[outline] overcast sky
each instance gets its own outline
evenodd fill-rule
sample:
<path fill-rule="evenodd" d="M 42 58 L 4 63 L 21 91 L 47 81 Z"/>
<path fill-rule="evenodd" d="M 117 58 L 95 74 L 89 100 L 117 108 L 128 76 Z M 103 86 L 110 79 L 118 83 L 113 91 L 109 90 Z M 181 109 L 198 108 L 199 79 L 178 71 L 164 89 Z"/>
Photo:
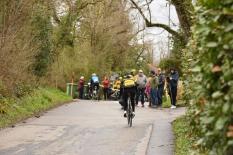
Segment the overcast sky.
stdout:
<path fill-rule="evenodd" d="M 160 57 L 161 50 L 167 52 L 168 48 L 168 33 L 162 29 L 160 28 L 153 27 L 151 28 L 146 28 L 146 30 L 137 36 L 140 37 L 143 33 L 146 35 L 145 40 L 150 41 L 152 44 L 153 42 L 154 56 L 155 61 L 158 61 Z M 168 24 L 169 8 L 166 0 L 154 0 L 150 6 L 150 7 L 152 14 L 152 22 L 155 23 L 155 22 L 158 23 Z M 178 29 L 178 20 L 177 15 L 175 11 L 175 9 L 171 4 L 171 17 L 170 19 L 171 25 L 173 29 Z M 137 16 L 137 22 L 141 23 L 140 25 L 142 28 L 143 26 L 142 22 L 143 23 L 144 23 L 140 15 L 137 11 L 137 15 L 134 13 L 133 17 Z"/>

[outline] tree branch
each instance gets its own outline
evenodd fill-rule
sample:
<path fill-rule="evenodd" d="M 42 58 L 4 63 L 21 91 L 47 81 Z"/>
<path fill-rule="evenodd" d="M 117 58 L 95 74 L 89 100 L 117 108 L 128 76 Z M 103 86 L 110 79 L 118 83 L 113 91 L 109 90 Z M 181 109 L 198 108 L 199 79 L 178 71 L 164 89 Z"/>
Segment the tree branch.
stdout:
<path fill-rule="evenodd" d="M 162 28 L 171 34 L 179 39 L 179 40 L 184 41 L 185 41 L 185 38 L 182 36 L 184 35 L 182 35 L 178 32 L 170 28 L 168 25 L 160 23 L 156 23 L 146 22 L 146 26 L 149 27 L 157 27 Z"/>
<path fill-rule="evenodd" d="M 152 22 L 151 21 L 152 16 L 151 15 L 150 4 L 153 0 L 149 2 L 147 1 L 149 0 L 146 0 L 147 8 L 147 9 L 149 12 L 149 18 L 150 20 L 148 21 Z"/>
<path fill-rule="evenodd" d="M 183 35 L 182 35 L 178 32 L 169 27 L 168 25 L 160 23 L 153 23 L 149 20 L 147 18 L 140 7 L 137 4 L 134 0 L 130 0 L 131 2 L 134 6 L 139 12 L 143 18 L 143 19 L 145 22 L 147 27 L 157 27 L 161 28 L 165 30 L 171 34 L 176 37 L 183 42 L 184 41 L 185 43 L 185 39 Z"/>
<path fill-rule="evenodd" d="M 139 33 L 144 31 L 145 29 L 145 27 L 142 27 L 144 28 L 139 30 L 134 34 L 132 35 L 135 36 L 139 34 Z"/>
<path fill-rule="evenodd" d="M 134 0 L 130 0 L 131 2 L 139 12 L 147 24 L 147 21 L 149 24 L 149 21 L 144 14 L 142 10 L 137 4 Z"/>

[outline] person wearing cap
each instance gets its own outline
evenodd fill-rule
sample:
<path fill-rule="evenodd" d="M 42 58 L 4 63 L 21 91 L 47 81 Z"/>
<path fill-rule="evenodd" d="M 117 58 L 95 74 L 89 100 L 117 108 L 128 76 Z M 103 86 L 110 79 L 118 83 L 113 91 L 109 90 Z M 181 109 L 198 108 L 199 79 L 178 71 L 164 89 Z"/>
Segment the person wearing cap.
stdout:
<path fill-rule="evenodd" d="M 79 99 L 83 99 L 84 87 L 85 82 L 84 77 L 85 76 L 81 76 L 79 81 L 78 84 L 78 85 Z"/>
<path fill-rule="evenodd" d="M 136 103 L 134 104 L 138 105 L 139 98 L 140 98 L 142 107 L 144 107 L 144 98 L 146 85 L 147 81 L 147 77 L 144 75 L 142 70 L 139 70 L 139 72 L 136 78 L 137 91 L 136 94 Z M 141 99 L 140 97 L 141 95 Z"/>
<path fill-rule="evenodd" d="M 162 99 L 164 91 L 165 79 L 165 78 L 164 74 L 161 73 L 161 69 L 159 67 L 158 70 L 158 78 L 159 82 L 158 87 L 158 105 L 161 106 L 162 106 Z"/>

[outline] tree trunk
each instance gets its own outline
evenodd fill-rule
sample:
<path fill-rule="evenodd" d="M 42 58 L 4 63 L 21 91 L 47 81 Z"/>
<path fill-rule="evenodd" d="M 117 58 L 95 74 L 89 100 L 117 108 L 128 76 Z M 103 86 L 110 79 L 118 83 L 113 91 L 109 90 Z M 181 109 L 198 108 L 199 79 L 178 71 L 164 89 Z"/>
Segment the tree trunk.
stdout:
<path fill-rule="evenodd" d="M 178 17 L 181 29 L 184 34 L 184 35 L 185 40 L 189 40 L 187 39 L 191 36 L 191 32 L 192 20 L 191 18 L 193 9 L 192 1 L 190 0 L 171 0 L 171 2 L 175 7 Z"/>

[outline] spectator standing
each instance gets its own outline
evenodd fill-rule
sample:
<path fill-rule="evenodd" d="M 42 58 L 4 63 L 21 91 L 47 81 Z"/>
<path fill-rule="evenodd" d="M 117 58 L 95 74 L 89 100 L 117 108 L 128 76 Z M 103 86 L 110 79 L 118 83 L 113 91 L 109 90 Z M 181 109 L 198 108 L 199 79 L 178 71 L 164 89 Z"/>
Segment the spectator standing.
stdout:
<path fill-rule="evenodd" d="M 171 105 L 172 103 L 171 109 L 175 109 L 176 107 L 176 102 L 177 92 L 177 88 L 178 84 L 179 76 L 178 72 L 173 68 L 170 70 L 170 77 L 169 81 L 170 79 L 169 83 L 170 91 Z"/>
<path fill-rule="evenodd" d="M 141 104 L 143 108 L 144 106 L 144 101 L 145 89 L 147 81 L 147 77 L 144 75 L 142 70 L 139 70 L 139 72 L 136 78 L 137 91 L 136 94 L 136 105 L 138 105 L 139 98 L 141 100 Z"/>
<path fill-rule="evenodd" d="M 104 100 L 107 100 L 108 99 L 108 95 L 110 84 L 110 83 L 109 79 L 105 76 L 104 80 L 102 82 L 103 86 Z"/>
<path fill-rule="evenodd" d="M 120 78 L 118 77 L 116 77 L 116 78 L 113 85 L 113 89 L 116 89 L 120 90 L 121 82 Z"/>
<path fill-rule="evenodd" d="M 151 95 L 150 94 L 151 90 L 150 83 L 151 78 L 150 76 L 147 80 L 146 88 L 145 89 L 145 93 L 147 96 L 147 98 L 149 102 L 149 107 L 151 107 Z"/>
<path fill-rule="evenodd" d="M 161 106 L 162 106 L 162 99 L 164 92 L 165 81 L 165 77 L 163 73 L 162 73 L 160 68 L 158 68 L 158 82 L 159 80 L 158 89 L 158 105 Z"/>
<path fill-rule="evenodd" d="M 78 84 L 78 85 L 79 99 L 83 99 L 84 87 L 85 82 L 84 77 L 85 76 L 81 76 L 79 81 Z"/>
<path fill-rule="evenodd" d="M 154 108 L 158 107 L 158 82 L 159 84 L 158 78 L 155 72 L 153 71 L 151 71 L 152 77 L 150 80 L 151 94 L 150 92 L 151 96 L 151 99 L 152 107 L 156 107 Z"/>

